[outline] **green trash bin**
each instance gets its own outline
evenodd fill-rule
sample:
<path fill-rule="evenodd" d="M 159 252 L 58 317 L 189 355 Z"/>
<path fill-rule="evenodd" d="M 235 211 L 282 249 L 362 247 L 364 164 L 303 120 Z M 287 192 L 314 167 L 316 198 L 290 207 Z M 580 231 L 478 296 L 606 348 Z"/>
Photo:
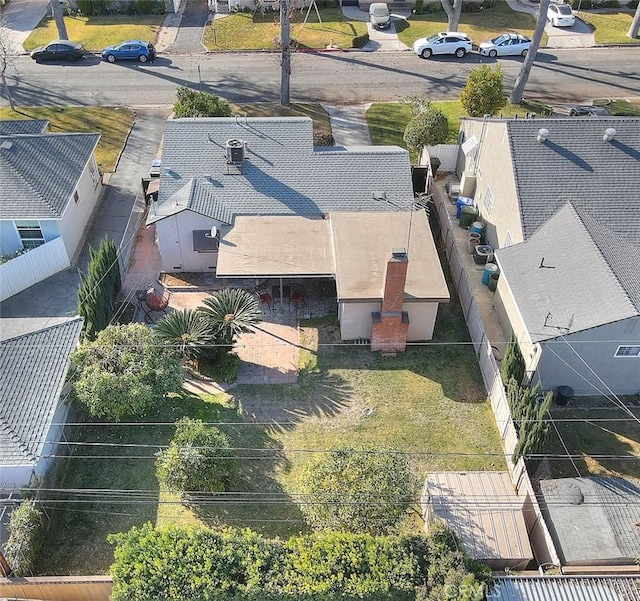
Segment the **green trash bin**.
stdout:
<path fill-rule="evenodd" d="M 472 225 L 476 219 L 476 207 L 466 205 L 461 207 L 461 211 L 459 223 L 459 226 L 464 229 L 469 229 Z"/>

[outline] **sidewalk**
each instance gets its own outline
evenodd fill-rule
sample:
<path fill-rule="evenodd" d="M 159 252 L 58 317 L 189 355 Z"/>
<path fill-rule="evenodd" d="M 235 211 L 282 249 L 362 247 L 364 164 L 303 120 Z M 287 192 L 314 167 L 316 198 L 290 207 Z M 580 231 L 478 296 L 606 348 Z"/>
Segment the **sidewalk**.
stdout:
<path fill-rule="evenodd" d="M 14 55 L 24 53 L 23 44 L 32 31 L 46 14 L 47 10 L 47 0 L 12 0 L 4 6 L 0 8 L 0 14 L 5 20 L 5 24 L 4 35 L 7 36 L 9 55 Z"/>

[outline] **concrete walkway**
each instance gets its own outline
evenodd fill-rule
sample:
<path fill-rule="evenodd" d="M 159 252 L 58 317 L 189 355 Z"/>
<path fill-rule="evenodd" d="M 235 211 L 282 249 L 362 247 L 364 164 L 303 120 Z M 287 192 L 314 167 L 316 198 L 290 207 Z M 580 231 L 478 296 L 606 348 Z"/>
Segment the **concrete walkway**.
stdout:
<path fill-rule="evenodd" d="M 336 146 L 354 146 L 371 145 L 371 140 L 365 114 L 371 103 L 366 104 L 354 105 L 341 105 L 337 106 L 323 105 L 330 118 L 331 127 L 334 140 Z"/>
<path fill-rule="evenodd" d="M 46 14 L 47 10 L 47 0 L 12 0 L 4 6 L 0 7 L 0 15 L 4 20 L 6 26 L 2 34 L 7 36 L 9 55 L 16 55 L 24 53 L 23 44 L 32 31 Z"/>

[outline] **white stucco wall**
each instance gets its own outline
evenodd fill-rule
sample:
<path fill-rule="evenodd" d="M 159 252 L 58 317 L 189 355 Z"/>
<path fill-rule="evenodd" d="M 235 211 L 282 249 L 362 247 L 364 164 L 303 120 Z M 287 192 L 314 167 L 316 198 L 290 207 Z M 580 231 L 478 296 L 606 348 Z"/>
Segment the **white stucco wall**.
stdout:
<path fill-rule="evenodd" d="M 193 230 L 210 230 L 212 226 L 220 227 L 221 223 L 210 218 L 186 210 L 156 222 L 156 240 L 162 259 L 162 270 L 170 272 L 213 272 L 217 264 L 218 253 L 199 253 L 193 251 Z"/>
<path fill-rule="evenodd" d="M 102 189 L 102 184 L 92 156 L 90 160 L 96 169 L 94 175 L 87 164 L 76 189 L 78 196 L 77 204 L 72 196 L 63 215 L 59 222 L 59 232 L 64 241 L 68 256 L 73 261 L 81 249 L 84 232 L 96 206 Z M 119 239 L 116 244 L 120 243 Z"/>
<path fill-rule="evenodd" d="M 0 254 L 10 254 L 23 248 L 22 242 L 20 238 L 14 220 L 0 221 Z M 44 240 L 48 242 L 60 237 L 59 224 L 59 220 L 37 220 L 40 226 Z"/>
<path fill-rule="evenodd" d="M 30 481 L 33 474 L 33 468 L 30 466 L 16 466 L 0 466 L 0 487 L 5 493 L 13 489 L 19 489 L 29 484 Z"/>
<path fill-rule="evenodd" d="M 340 302 L 338 310 L 338 316 L 340 321 L 341 335 L 342 340 L 371 339 L 371 313 L 380 310 L 380 302 L 356 303 L 348 303 Z M 412 302 L 403 304 L 403 310 L 408 313 L 410 322 L 407 337 L 407 341 L 417 341 L 430 340 L 433 335 L 438 306 L 438 302 Z"/>

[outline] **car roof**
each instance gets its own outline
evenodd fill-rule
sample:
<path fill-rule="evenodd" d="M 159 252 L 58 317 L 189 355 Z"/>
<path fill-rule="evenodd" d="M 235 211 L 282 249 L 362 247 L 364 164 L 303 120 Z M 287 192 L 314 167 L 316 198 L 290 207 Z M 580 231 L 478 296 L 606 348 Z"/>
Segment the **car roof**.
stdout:
<path fill-rule="evenodd" d="M 370 9 L 383 8 L 388 8 L 387 4 L 382 2 L 375 2 L 370 5 Z"/>
<path fill-rule="evenodd" d="M 51 41 L 44 45 L 57 44 L 64 44 L 76 46 L 81 44 L 68 40 L 57 39 Z"/>
<path fill-rule="evenodd" d="M 132 39 L 130 40 L 126 40 L 115 45 L 119 46 L 125 44 L 139 44 L 147 46 L 146 45 L 146 43 L 141 41 L 141 40 L 136 39 Z"/>

